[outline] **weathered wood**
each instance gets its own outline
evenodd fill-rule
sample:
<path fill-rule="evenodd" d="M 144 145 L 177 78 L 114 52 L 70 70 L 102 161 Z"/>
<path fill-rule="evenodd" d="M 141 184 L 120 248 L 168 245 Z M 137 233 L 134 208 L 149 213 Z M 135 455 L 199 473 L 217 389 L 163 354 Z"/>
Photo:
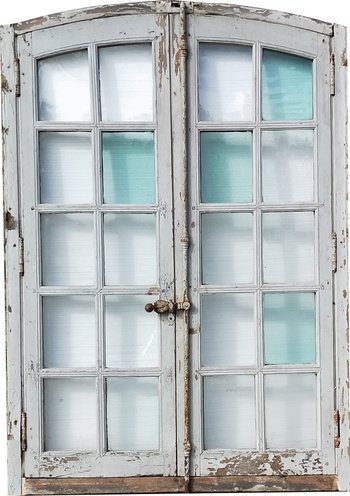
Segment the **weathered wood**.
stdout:
<path fill-rule="evenodd" d="M 138 14 L 178 11 L 178 6 L 169 6 L 169 2 L 163 1 L 154 2 L 108 5 L 94 7 L 57 13 L 32 19 L 14 24 L 15 32 L 19 34 L 27 32 L 75 22 L 121 15 Z M 187 10 L 198 15 L 212 15 L 233 16 L 240 19 L 255 20 L 272 23 L 299 27 L 299 28 L 327 35 L 332 35 L 332 24 L 315 19 L 309 18 L 294 14 L 266 9 L 226 4 L 209 4 L 196 2 L 192 5 L 188 2 Z"/>
<path fill-rule="evenodd" d="M 332 133 L 333 139 L 333 154 L 332 158 L 333 168 L 333 186 L 334 230 L 337 234 L 337 271 L 334 275 L 335 293 L 335 325 L 334 334 L 336 342 L 337 356 L 336 364 L 337 380 L 335 387 L 337 406 L 340 416 L 340 443 L 337 454 L 339 481 L 340 491 L 350 491 L 350 480 L 349 476 L 350 459 L 349 440 L 350 436 L 349 397 L 349 377 L 350 373 L 349 350 L 349 299 L 348 244 L 348 215 L 347 208 L 348 192 L 347 122 L 346 102 L 347 98 L 347 74 L 346 27 L 334 25 L 333 51 L 335 64 L 335 95 L 332 99 L 333 125 Z"/>
<path fill-rule="evenodd" d="M 184 492 L 184 478 L 180 477 L 130 477 L 126 478 L 59 478 L 53 479 L 43 478 L 23 479 L 23 495 L 38 494 L 46 495 L 79 494 L 112 494 L 116 493 L 120 494 L 141 493 L 175 493 Z"/>
<path fill-rule="evenodd" d="M 8 487 L 9 495 L 18 495 L 20 491 L 21 463 L 20 429 L 21 421 L 21 374 L 20 313 L 19 254 L 20 217 L 18 205 L 17 143 L 16 117 L 15 76 L 14 66 L 15 50 L 15 42 L 13 30 L 9 25 L 0 30 L 1 52 L 1 61 L 2 147 L 4 202 L 5 284 L 6 330 L 6 359 L 8 387 L 7 392 L 7 430 L 8 452 Z"/>
<path fill-rule="evenodd" d="M 337 481 L 337 477 L 333 475 L 309 476 L 303 476 L 235 476 L 213 477 L 196 477 L 191 480 L 191 488 L 192 492 L 272 492 L 289 491 L 293 492 L 316 491 L 334 491 L 338 490 Z"/>
<path fill-rule="evenodd" d="M 23 479 L 23 495 L 40 494 L 50 495 L 77 494 L 110 494 L 117 493 L 121 494 L 132 493 L 178 493 L 185 492 L 184 477 L 137 477 L 133 478 L 91 478 L 49 479 Z M 263 492 L 296 491 L 300 492 L 313 491 L 338 491 L 337 477 L 333 475 L 322 475 L 320 476 L 288 476 L 284 477 L 274 476 L 235 476 L 213 477 L 190 477 L 191 492 Z"/>

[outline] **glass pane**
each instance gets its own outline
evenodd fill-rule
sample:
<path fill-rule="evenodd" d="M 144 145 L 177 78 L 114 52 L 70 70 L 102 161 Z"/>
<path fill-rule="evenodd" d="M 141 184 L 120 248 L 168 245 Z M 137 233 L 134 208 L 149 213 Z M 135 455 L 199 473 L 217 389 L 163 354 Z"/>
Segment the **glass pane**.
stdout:
<path fill-rule="evenodd" d="M 159 362 L 158 358 L 159 348 L 159 319 L 154 319 L 154 315 L 146 313 L 144 309 L 145 304 L 150 302 L 150 296 L 105 296 L 105 322 L 106 344 L 106 366 L 120 368 L 157 367 Z"/>
<path fill-rule="evenodd" d="M 305 120 L 313 118 L 313 61 L 306 58 L 286 53 L 266 49 L 263 50 L 262 73 L 262 111 L 264 120 Z"/>
<path fill-rule="evenodd" d="M 93 285 L 95 277 L 95 256 L 94 241 L 93 218 L 92 214 L 79 214 L 41 214 L 41 221 L 42 275 L 42 281 L 43 285 Z"/>
<path fill-rule="evenodd" d="M 237 283 L 250 283 L 253 281 L 254 267 L 254 249 L 253 216 L 251 213 L 215 213 L 202 215 L 202 274 L 203 284 L 222 284 L 231 285 Z"/>
<path fill-rule="evenodd" d="M 254 294 L 210 294 L 201 296 L 201 354 L 203 366 L 224 367 L 247 366 L 256 364 L 256 352 Z"/>
<path fill-rule="evenodd" d="M 313 147 L 313 130 L 289 130 L 285 131 L 267 131 L 262 133 L 262 176 L 263 198 L 265 202 L 277 203 L 300 202 L 309 202 L 313 201 L 313 170 L 314 166 Z"/>
<path fill-rule="evenodd" d="M 252 202 L 252 167 L 253 163 L 252 154 L 252 132 L 203 132 L 201 135 L 201 197 L 203 202 L 216 203 L 229 203 Z"/>
<path fill-rule="evenodd" d="M 39 120 L 64 121 L 91 121 L 89 71 L 88 54 L 87 50 L 77 51 L 45 58 L 38 61 L 38 75 L 39 97 L 38 109 L 39 115 Z"/>
<path fill-rule="evenodd" d="M 90 133 L 72 132 L 41 132 L 39 135 L 39 142 L 40 152 L 39 156 L 40 176 L 40 191 L 41 203 L 73 204 L 86 203 L 91 203 L 93 200 L 93 182 L 92 159 L 91 138 Z"/>
<path fill-rule="evenodd" d="M 104 219 L 105 265 L 105 284 L 110 285 L 155 285 L 157 281 L 157 253 L 156 230 L 156 218 L 154 214 L 105 214 Z"/>
<path fill-rule="evenodd" d="M 95 318 L 94 297 L 86 295 L 82 296 L 74 295 L 68 295 L 64 296 L 47 296 L 42 298 L 42 317 L 43 333 L 44 367 L 96 367 L 95 344 Z"/>
<path fill-rule="evenodd" d="M 155 203 L 156 198 L 155 179 L 154 137 L 152 132 L 143 132 L 135 133 L 129 132 L 127 133 L 103 133 L 102 137 L 103 147 L 103 176 L 104 198 L 104 203 L 139 204 Z"/>
<path fill-rule="evenodd" d="M 52 378 L 44 380 L 44 449 L 47 451 L 73 451 L 96 450 L 97 401 L 96 386 L 95 379 L 91 378 Z"/>
<path fill-rule="evenodd" d="M 208 376 L 204 377 L 204 449 L 256 449 L 255 403 L 254 376 L 230 375 L 223 375 L 221 376 Z"/>
<path fill-rule="evenodd" d="M 252 61 L 252 48 L 248 46 L 214 43 L 201 43 L 199 50 L 199 119 L 203 121 L 248 121 L 253 119 L 253 84 Z"/>
<path fill-rule="evenodd" d="M 133 45 L 123 45 L 101 48 L 99 49 L 100 71 L 100 81 L 102 120 L 115 121 L 153 121 L 153 83 L 152 50 L 151 44 L 135 44 Z"/>
<path fill-rule="evenodd" d="M 264 282 L 275 283 L 290 283 L 294 282 L 303 283 L 314 281 L 315 237 L 314 212 L 290 212 L 276 213 L 263 213 L 263 260 Z"/>
<path fill-rule="evenodd" d="M 310 448 L 317 448 L 317 383 L 315 374 L 289 374 L 265 375 L 265 410 L 266 438 L 267 448 L 285 449 Z"/>
<path fill-rule="evenodd" d="M 316 330 L 315 307 L 315 293 L 292 293 L 288 294 L 264 294 L 264 338 L 265 364 L 297 364 L 314 363 L 316 358 Z"/>
<path fill-rule="evenodd" d="M 159 382 L 157 377 L 124 377 L 122 378 L 113 378 L 107 379 L 107 416 L 108 450 L 115 450 L 129 451 L 134 450 L 158 450 L 160 445 L 159 426 L 160 422 L 159 415 Z"/>

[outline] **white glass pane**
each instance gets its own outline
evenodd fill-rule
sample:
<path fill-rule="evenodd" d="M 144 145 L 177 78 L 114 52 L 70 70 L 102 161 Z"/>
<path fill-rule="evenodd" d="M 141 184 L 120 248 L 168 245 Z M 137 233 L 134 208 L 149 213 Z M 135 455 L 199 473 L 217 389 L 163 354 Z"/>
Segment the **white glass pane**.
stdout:
<path fill-rule="evenodd" d="M 108 450 L 134 451 L 135 450 L 157 450 L 160 446 L 159 425 L 160 427 L 159 410 L 159 382 L 157 377 L 124 377 L 122 378 L 113 378 L 107 379 L 107 416 Z"/>
<path fill-rule="evenodd" d="M 44 379 L 44 449 L 47 451 L 76 451 L 97 450 L 96 442 L 97 434 L 96 430 L 97 420 L 97 403 L 96 384 L 94 378 L 56 378 L 52 379 Z"/>
<path fill-rule="evenodd" d="M 313 115 L 313 60 L 291 54 L 272 50 L 264 49 L 262 63 L 262 111 L 264 120 L 299 120 L 312 119 Z"/>
<path fill-rule="evenodd" d="M 216 43 L 201 43 L 199 51 L 199 119 L 203 121 L 243 121 L 252 120 L 253 116 L 253 97 L 252 48 L 248 46 Z"/>
<path fill-rule="evenodd" d="M 315 297 L 315 293 L 296 293 L 279 293 L 265 294 L 263 305 L 264 350 L 265 364 L 299 364 L 314 363 L 316 359 L 316 330 Z"/>
<path fill-rule="evenodd" d="M 39 98 L 38 108 L 39 114 L 39 120 L 64 121 L 86 121 L 91 120 L 89 72 L 88 55 L 87 49 L 54 56 L 42 59 L 38 61 L 38 76 Z"/>
<path fill-rule="evenodd" d="M 266 438 L 267 448 L 285 449 L 308 448 L 317 448 L 317 383 L 315 374 L 289 374 L 265 375 L 265 410 Z"/>
<path fill-rule="evenodd" d="M 314 164 L 313 151 L 313 130 L 287 130 L 285 131 L 266 131 L 262 133 L 262 176 L 263 198 L 264 202 L 277 203 L 304 202 L 309 202 L 313 201 L 313 168 Z"/>
<path fill-rule="evenodd" d="M 42 281 L 43 285 L 93 285 L 95 276 L 95 256 L 94 241 L 93 218 L 93 214 L 41 214 L 42 260 Z"/>
<path fill-rule="evenodd" d="M 202 274 L 203 284 L 220 284 L 231 285 L 237 283 L 251 283 L 253 280 L 254 268 L 254 245 L 253 222 L 253 215 L 249 213 L 214 213 L 202 215 Z"/>
<path fill-rule="evenodd" d="M 151 132 L 129 132 L 123 133 L 120 132 L 116 133 L 103 133 L 102 137 L 103 149 L 103 176 L 104 198 L 104 203 L 135 204 L 146 204 L 155 203 L 156 199 L 156 186 L 155 169 L 154 146 L 154 134 Z"/>
<path fill-rule="evenodd" d="M 204 449 L 256 449 L 255 405 L 254 376 L 232 375 L 223 375 L 221 376 L 210 376 L 204 377 Z"/>
<path fill-rule="evenodd" d="M 94 297 L 87 295 L 66 295 L 64 296 L 46 296 L 42 298 L 42 318 L 43 332 L 44 362 L 44 367 L 96 367 L 95 338 L 95 318 Z"/>
<path fill-rule="evenodd" d="M 253 167 L 252 132 L 219 132 L 201 132 L 201 198 L 203 202 L 216 203 L 239 203 L 252 201 L 253 177 Z"/>
<path fill-rule="evenodd" d="M 276 212 L 276 213 L 263 213 L 263 260 L 264 282 L 275 283 L 290 283 L 294 282 L 303 283 L 314 281 L 315 241 L 314 212 Z"/>
<path fill-rule="evenodd" d="M 39 146 L 40 151 L 39 156 L 40 178 L 40 199 L 41 203 L 73 204 L 86 203 L 91 203 L 93 200 L 93 181 L 92 160 L 91 137 L 90 133 L 72 132 L 41 132 L 39 136 Z"/>
<path fill-rule="evenodd" d="M 105 324 L 106 346 L 106 366 L 120 368 L 157 367 L 159 361 L 158 357 L 159 349 L 159 319 L 155 319 L 153 314 L 145 312 L 145 304 L 151 301 L 149 296 L 105 296 Z"/>
<path fill-rule="evenodd" d="M 104 219 L 105 263 L 105 284 L 110 285 L 155 285 L 157 280 L 157 253 L 156 230 L 156 219 L 154 214 L 105 214 Z"/>
<path fill-rule="evenodd" d="M 210 294 L 201 296 L 201 361 L 203 366 L 214 367 L 229 367 L 254 365 L 256 362 L 256 350 L 254 298 L 254 294 Z"/>
<path fill-rule="evenodd" d="M 153 121 L 153 83 L 152 50 L 151 44 L 135 44 L 133 45 L 123 45 L 101 48 L 99 49 L 100 71 L 100 83 L 102 116 L 102 120 L 115 121 Z"/>

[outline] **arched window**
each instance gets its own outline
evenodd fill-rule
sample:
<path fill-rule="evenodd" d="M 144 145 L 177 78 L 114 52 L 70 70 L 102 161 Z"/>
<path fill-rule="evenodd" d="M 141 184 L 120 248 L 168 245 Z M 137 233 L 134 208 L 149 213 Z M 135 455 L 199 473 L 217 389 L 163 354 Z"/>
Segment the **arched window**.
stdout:
<path fill-rule="evenodd" d="M 348 419 L 347 322 L 345 167 L 345 28 L 278 12 L 220 5 L 154 2 L 86 9 L 4 27 L 2 76 L 4 152 L 5 156 L 10 494 L 81 494 L 133 492 L 184 492 L 349 489 Z"/>

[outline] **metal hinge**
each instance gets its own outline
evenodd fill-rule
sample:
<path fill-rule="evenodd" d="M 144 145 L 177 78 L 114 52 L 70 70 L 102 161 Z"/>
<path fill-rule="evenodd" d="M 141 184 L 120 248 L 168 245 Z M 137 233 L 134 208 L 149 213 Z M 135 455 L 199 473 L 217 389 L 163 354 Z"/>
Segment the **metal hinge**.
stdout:
<path fill-rule="evenodd" d="M 334 412 L 334 425 L 335 431 L 334 442 L 334 446 L 335 448 L 339 448 L 340 446 L 340 414 L 338 410 Z"/>
<path fill-rule="evenodd" d="M 20 97 L 20 62 L 19 58 L 15 58 L 14 71 L 15 69 L 15 95 L 16 97 Z"/>
<path fill-rule="evenodd" d="M 335 95 L 335 58 L 334 54 L 331 54 L 330 61 L 330 95 L 333 96 Z"/>
<path fill-rule="evenodd" d="M 21 415 L 21 449 L 23 452 L 27 450 L 27 414 L 24 412 L 22 412 Z"/>
<path fill-rule="evenodd" d="M 22 237 L 19 237 L 18 244 L 19 256 L 18 260 L 19 268 L 19 275 L 22 276 L 24 275 L 24 241 Z"/>
<path fill-rule="evenodd" d="M 334 274 L 337 270 L 337 234 L 338 233 L 334 232 L 332 234 L 332 251 L 331 255 L 332 271 Z"/>

